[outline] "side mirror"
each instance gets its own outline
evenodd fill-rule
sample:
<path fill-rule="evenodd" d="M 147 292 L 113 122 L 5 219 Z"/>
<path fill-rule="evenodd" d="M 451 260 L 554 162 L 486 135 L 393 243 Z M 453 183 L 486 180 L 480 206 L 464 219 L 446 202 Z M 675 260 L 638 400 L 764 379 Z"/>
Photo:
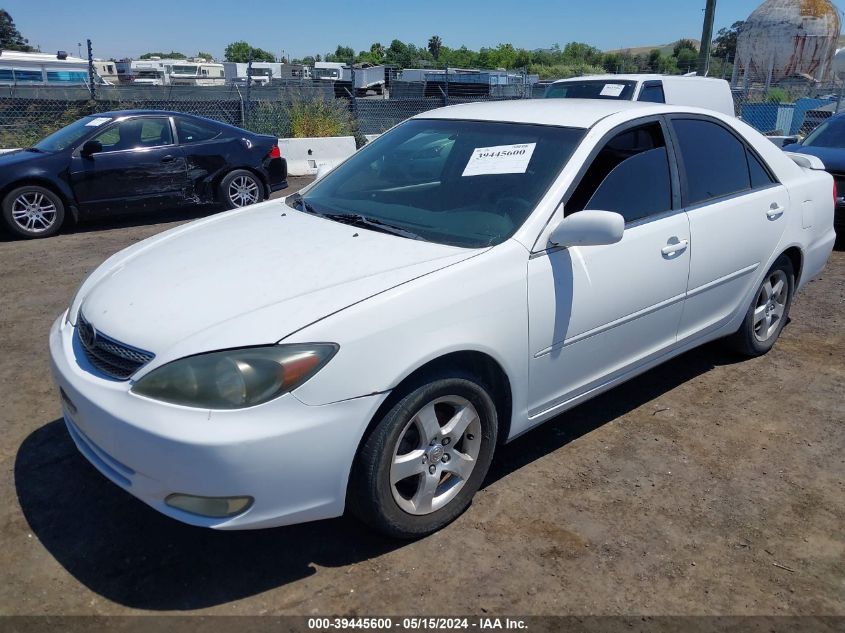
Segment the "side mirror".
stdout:
<path fill-rule="evenodd" d="M 554 246 L 572 246 L 605 245 L 612 244 L 620 241 L 623 235 L 625 222 L 623 216 L 615 212 L 595 210 L 584 210 L 565 217 L 553 230 L 548 241 Z"/>
<path fill-rule="evenodd" d="M 90 140 L 85 142 L 80 151 L 81 156 L 86 158 L 90 158 L 94 154 L 99 153 L 103 151 L 103 145 L 98 141 L 94 140 Z"/>

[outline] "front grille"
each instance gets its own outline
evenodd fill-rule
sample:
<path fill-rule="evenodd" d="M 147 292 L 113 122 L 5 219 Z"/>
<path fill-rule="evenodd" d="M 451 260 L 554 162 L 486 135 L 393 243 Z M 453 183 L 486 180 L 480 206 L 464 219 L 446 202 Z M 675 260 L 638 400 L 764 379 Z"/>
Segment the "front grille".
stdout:
<path fill-rule="evenodd" d="M 135 372 L 154 358 L 154 354 L 121 343 L 97 331 L 80 312 L 78 322 L 77 331 L 81 345 L 89 362 L 100 371 L 111 377 L 122 380 L 126 380 Z"/>

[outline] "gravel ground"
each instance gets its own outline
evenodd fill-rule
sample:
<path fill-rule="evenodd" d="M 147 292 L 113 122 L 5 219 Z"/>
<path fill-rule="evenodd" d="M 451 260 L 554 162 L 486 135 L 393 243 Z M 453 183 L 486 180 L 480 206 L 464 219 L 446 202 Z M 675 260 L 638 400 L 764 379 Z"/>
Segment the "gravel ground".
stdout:
<path fill-rule="evenodd" d="M 835 251 L 825 272 L 798 297 L 781 340 L 767 357 L 743 362 L 713 344 L 687 354 L 561 416 L 500 450 L 487 481 L 469 510 L 450 527 L 410 545 L 384 540 L 348 518 L 258 532 L 218 533 L 185 526 L 157 514 L 101 477 L 76 451 L 61 422 L 59 402 L 48 371 L 47 331 L 85 274 L 118 249 L 198 215 L 186 214 L 165 223 L 158 216 L 91 225 L 44 241 L 0 241 L 0 403 L 0 614 L 113 614 L 190 611 L 221 614 L 775 614 L 845 614 L 845 335 L 845 251 Z"/>

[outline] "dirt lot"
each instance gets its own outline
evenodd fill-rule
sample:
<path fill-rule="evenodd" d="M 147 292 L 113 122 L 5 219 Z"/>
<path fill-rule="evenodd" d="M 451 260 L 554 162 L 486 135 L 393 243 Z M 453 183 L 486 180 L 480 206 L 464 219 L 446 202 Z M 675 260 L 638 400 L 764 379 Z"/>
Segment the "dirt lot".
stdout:
<path fill-rule="evenodd" d="M 696 350 L 558 418 L 500 450 L 486 484 L 467 513 L 442 532 L 410 545 L 386 541 L 348 518 L 258 532 L 218 533 L 185 526 L 159 515 L 105 480 L 77 453 L 60 420 L 59 402 L 48 372 L 47 331 L 85 274 L 118 249 L 172 226 L 155 217 L 91 226 L 49 240 L 28 242 L 0 241 L 0 430 L 0 614 L 100 614 L 181 611 L 227 614 L 765 614 L 845 614 L 845 251 L 835 252 L 824 274 L 797 298 L 790 323 L 773 352 L 761 359 L 741 362 L 714 345 Z"/>

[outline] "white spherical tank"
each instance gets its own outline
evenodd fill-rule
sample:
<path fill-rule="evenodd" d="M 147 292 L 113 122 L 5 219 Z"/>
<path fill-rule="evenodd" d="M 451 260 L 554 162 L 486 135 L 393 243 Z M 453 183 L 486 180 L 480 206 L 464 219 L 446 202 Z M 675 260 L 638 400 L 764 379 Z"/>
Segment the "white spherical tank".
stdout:
<path fill-rule="evenodd" d="M 738 37 L 737 46 L 737 62 L 742 74 L 746 75 L 753 81 L 775 82 L 781 79 L 798 75 L 809 76 L 819 81 L 829 80 L 832 60 L 837 47 L 841 28 L 839 13 L 830 0 L 766 0 L 750 15 Z"/>

